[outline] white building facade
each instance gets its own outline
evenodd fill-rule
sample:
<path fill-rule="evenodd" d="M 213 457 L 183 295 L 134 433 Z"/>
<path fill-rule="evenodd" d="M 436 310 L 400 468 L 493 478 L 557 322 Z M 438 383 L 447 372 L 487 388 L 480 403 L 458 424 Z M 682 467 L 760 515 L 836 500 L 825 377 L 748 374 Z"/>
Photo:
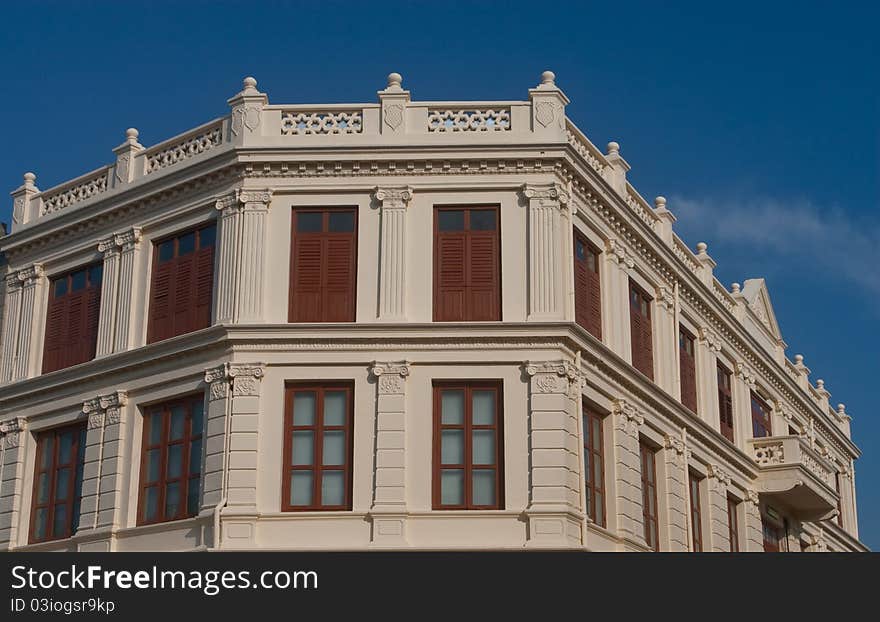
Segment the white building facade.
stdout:
<path fill-rule="evenodd" d="M 112 164 L 43 192 L 30 172 L 15 192 L 12 230 L 0 243 L 7 260 L 0 354 L 0 548 L 14 550 L 116 551 L 245 549 L 324 550 L 571 549 L 597 551 L 860 551 L 853 468 L 860 452 L 850 438 L 850 417 L 798 357 L 790 361 L 762 278 L 725 288 L 717 281 L 704 243 L 692 252 L 672 230 L 675 218 L 661 196 L 650 206 L 626 180 L 629 167 L 615 142 L 602 154 L 566 116 L 568 100 L 548 71 L 524 101 L 415 102 L 396 73 L 371 104 L 275 105 L 247 78 L 228 115 L 147 149 L 130 129 Z"/>

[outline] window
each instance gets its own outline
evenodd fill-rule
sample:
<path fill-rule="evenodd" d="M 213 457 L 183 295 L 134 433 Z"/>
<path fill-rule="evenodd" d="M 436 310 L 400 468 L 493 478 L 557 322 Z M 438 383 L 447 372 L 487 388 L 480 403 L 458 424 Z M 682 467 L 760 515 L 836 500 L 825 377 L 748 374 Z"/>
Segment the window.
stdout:
<path fill-rule="evenodd" d="M 838 525 L 842 528 L 844 526 L 843 521 L 843 509 L 842 480 L 841 473 L 837 472 L 835 475 L 835 485 L 837 493 L 837 508 L 838 512 L 836 520 Z"/>
<path fill-rule="evenodd" d="M 357 230 L 356 208 L 297 208 L 293 210 L 292 227 L 289 301 L 288 322 L 354 322 L 356 315 Z"/>
<path fill-rule="evenodd" d="M 141 467 L 138 524 L 158 523 L 195 516 L 199 509 L 199 491 L 201 475 L 204 399 L 202 393 L 146 408 L 144 415 L 143 446 Z"/>
<path fill-rule="evenodd" d="M 659 537 L 656 474 L 655 451 L 644 442 L 640 440 L 641 475 L 642 485 L 644 534 L 647 546 L 655 551 L 659 551 Z"/>
<path fill-rule="evenodd" d="M 653 353 L 651 315 L 650 307 L 652 299 L 637 285 L 630 280 L 630 311 L 631 331 L 632 365 L 650 379 L 653 380 Z"/>
<path fill-rule="evenodd" d="M 579 232 L 575 230 L 574 237 L 575 318 L 577 323 L 598 339 L 602 339 L 601 320 L 601 303 L 599 265 L 599 251 Z"/>
<path fill-rule="evenodd" d="M 284 447 L 284 480 L 282 494 L 282 509 L 286 511 L 325 510 L 351 510 L 353 430 L 352 399 L 352 385 L 332 383 L 312 385 L 291 385 L 286 388 Z"/>
<path fill-rule="evenodd" d="M 32 543 L 67 538 L 73 535 L 78 528 L 82 487 L 86 426 L 80 423 L 38 433 L 36 437 L 37 446 L 29 540 Z"/>
<path fill-rule="evenodd" d="M 720 433 L 731 442 L 734 442 L 734 429 L 732 400 L 731 373 L 723 364 L 717 362 L 717 378 L 720 420 Z"/>
<path fill-rule="evenodd" d="M 211 325 L 215 237 L 217 228 L 212 224 L 205 227 L 180 234 L 154 244 L 152 282 L 147 342 L 152 343 L 205 328 Z"/>
<path fill-rule="evenodd" d="M 695 337 L 681 325 L 679 325 L 680 372 L 681 388 L 681 403 L 695 414 L 697 411 L 697 394 L 695 348 Z"/>
<path fill-rule="evenodd" d="M 503 449 L 501 423 L 501 383 L 439 383 L 434 385 L 434 438 L 433 509 L 503 509 L 502 465 Z"/>
<path fill-rule="evenodd" d="M 762 516 L 763 547 L 765 552 L 779 552 L 781 549 L 781 543 L 783 539 L 781 529 L 769 521 L 766 517 Z"/>
<path fill-rule="evenodd" d="M 738 522 L 737 518 L 738 504 L 734 498 L 728 496 L 727 501 L 727 509 L 729 533 L 730 552 L 739 552 Z"/>
<path fill-rule="evenodd" d="M 501 321 L 499 214 L 498 207 L 437 207 L 435 211 L 434 234 L 434 321 Z"/>
<path fill-rule="evenodd" d="M 753 391 L 751 393 L 751 408 L 753 431 L 753 437 L 756 438 L 768 437 L 772 435 L 771 418 L 771 411 L 766 402 Z"/>
<path fill-rule="evenodd" d="M 691 521 L 693 549 L 696 552 L 703 552 L 702 541 L 701 503 L 700 497 L 700 487 L 701 479 L 695 474 L 690 471 L 688 479 L 690 499 Z"/>
<path fill-rule="evenodd" d="M 584 407 L 583 411 L 584 453 L 586 501 L 588 515 L 593 522 L 604 527 L 606 523 L 604 499 L 605 498 L 604 479 L 603 418 L 594 412 Z"/>
<path fill-rule="evenodd" d="M 95 357 L 96 351 L 101 294 L 102 274 L 102 264 L 95 264 L 51 280 L 48 304 L 42 371 L 46 373 L 58 370 L 91 360 Z"/>

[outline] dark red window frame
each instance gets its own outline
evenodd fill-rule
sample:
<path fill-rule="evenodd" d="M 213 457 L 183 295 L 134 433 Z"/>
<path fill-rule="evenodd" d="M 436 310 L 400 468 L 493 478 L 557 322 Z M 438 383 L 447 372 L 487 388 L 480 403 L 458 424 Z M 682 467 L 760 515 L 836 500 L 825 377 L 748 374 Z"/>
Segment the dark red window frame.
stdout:
<path fill-rule="evenodd" d="M 282 511 L 337 511 L 350 510 L 352 506 L 353 460 L 353 384 L 349 382 L 328 382 L 324 383 L 289 383 L 285 390 L 284 447 L 284 471 L 282 486 Z M 325 473 L 343 473 L 343 503 L 330 504 L 324 502 L 323 479 Z M 343 422 L 326 421 L 325 400 L 328 393 L 344 393 Z M 309 503 L 293 504 L 292 485 L 295 475 L 307 473 L 311 475 Z M 337 460 L 331 464 L 324 464 L 324 449 L 330 434 L 336 435 L 341 432 L 343 436 L 343 447 L 342 464 Z M 296 422 L 295 403 L 298 395 L 314 397 L 309 420 Z M 311 435 L 311 441 L 301 445 L 299 452 L 295 447 L 294 435 L 307 440 Z M 307 457 L 303 459 L 302 454 L 307 452 Z"/>
<path fill-rule="evenodd" d="M 580 232 L 575 229 L 574 234 L 575 321 L 600 341 L 602 337 L 601 315 L 600 251 Z"/>
<path fill-rule="evenodd" d="M 631 279 L 629 289 L 632 364 L 639 371 L 653 381 L 654 373 L 651 298 L 644 290 Z"/>
<path fill-rule="evenodd" d="M 96 263 L 75 270 L 51 280 L 47 310 L 42 373 L 48 373 L 92 360 L 96 354 L 103 273 L 103 263 Z"/>
<path fill-rule="evenodd" d="M 600 526 L 606 526 L 604 475 L 604 437 L 603 430 L 604 418 L 584 405 L 583 414 L 585 478 L 586 503 L 588 515 L 593 522 Z"/>
<path fill-rule="evenodd" d="M 437 510 L 474 509 L 504 509 L 503 410 L 503 384 L 499 381 L 444 381 L 433 383 L 433 403 L 434 421 L 432 490 L 433 508 Z M 474 471 L 494 471 L 494 502 L 489 504 L 478 504 L 474 502 L 473 479 Z M 462 471 L 463 504 L 444 504 L 442 498 L 442 477 L 444 471 Z M 473 396 L 474 392 L 493 392 L 495 409 L 491 424 L 474 423 L 473 408 Z M 494 463 L 474 463 L 473 440 L 475 432 L 494 432 Z M 461 392 L 463 396 L 462 422 L 458 423 L 443 423 L 442 418 L 442 395 L 446 392 Z M 443 432 L 462 434 L 462 462 L 443 462 Z"/>
<path fill-rule="evenodd" d="M 772 412 L 767 402 L 760 397 L 755 391 L 751 391 L 750 396 L 753 438 L 762 438 L 772 436 Z"/>
<path fill-rule="evenodd" d="M 44 542 L 72 537 L 78 528 L 82 487 L 84 456 L 86 440 L 86 426 L 84 422 L 73 424 L 36 433 L 37 449 L 36 453 L 29 533 L 29 543 Z M 62 451 L 64 440 L 68 439 L 68 456 L 65 461 Z M 42 523 L 44 530 L 38 529 L 38 517 L 41 513 L 44 517 Z M 58 511 L 62 512 L 62 520 L 58 520 Z M 63 496 L 55 498 L 63 491 Z"/>
<path fill-rule="evenodd" d="M 693 550 L 698 553 L 703 551 L 701 498 L 700 491 L 701 479 L 694 472 L 689 472 L 688 477 L 688 481 L 690 500 L 691 522 Z"/>
<path fill-rule="evenodd" d="M 216 222 L 211 223 L 177 233 L 154 243 L 153 253 L 147 343 L 152 343 L 209 327 L 212 320 L 214 261 L 216 241 Z"/>
<path fill-rule="evenodd" d="M 841 479 L 842 481 L 841 473 L 837 472 L 835 475 L 835 485 L 838 497 L 837 500 L 837 507 L 838 513 L 836 519 L 837 522 L 840 527 L 843 527 L 843 509 L 842 500 L 843 502 L 842 488 Z"/>
<path fill-rule="evenodd" d="M 357 208 L 353 206 L 326 206 L 304 207 L 296 206 L 292 211 L 289 297 L 288 308 L 288 321 L 292 323 L 307 322 L 354 322 L 356 317 L 358 217 Z"/>
<path fill-rule="evenodd" d="M 772 522 L 766 517 L 762 515 L 762 525 L 763 547 L 765 552 L 780 552 L 783 548 L 783 534 L 782 529 Z"/>
<path fill-rule="evenodd" d="M 659 551 L 659 527 L 658 518 L 659 514 L 657 494 L 656 463 L 656 451 L 646 443 L 640 440 L 639 447 L 640 452 L 641 472 L 643 518 L 645 539 L 648 547 L 655 551 Z"/>
<path fill-rule="evenodd" d="M 197 515 L 199 510 L 199 495 L 203 449 L 204 408 L 204 394 L 198 393 L 149 406 L 144 409 L 137 525 L 154 524 L 187 518 Z M 170 511 L 168 492 L 177 489 L 176 511 Z M 155 494 L 155 514 L 148 515 L 151 498 Z"/>
<path fill-rule="evenodd" d="M 719 407 L 720 433 L 731 442 L 734 442 L 734 417 L 732 399 L 732 373 L 719 361 L 716 368 L 717 372 L 717 380 Z"/>
<path fill-rule="evenodd" d="M 737 515 L 738 509 L 738 502 L 733 498 L 729 496 L 727 498 L 727 509 L 729 532 L 730 552 L 739 552 L 739 538 L 738 519 Z"/>
<path fill-rule="evenodd" d="M 451 205 L 434 207 L 433 241 L 433 321 L 498 321 L 502 320 L 501 299 L 501 265 L 500 210 L 498 206 Z M 451 213 L 462 212 L 461 225 L 446 224 L 440 220 L 452 220 Z M 490 220 L 495 223 L 492 228 L 484 228 Z M 492 218 L 484 217 L 491 212 Z"/>
<path fill-rule="evenodd" d="M 695 350 L 696 342 L 694 335 L 687 330 L 683 325 L 679 325 L 679 347 L 681 398 L 681 403 L 695 414 L 697 413 L 697 397 L 696 364 Z"/>

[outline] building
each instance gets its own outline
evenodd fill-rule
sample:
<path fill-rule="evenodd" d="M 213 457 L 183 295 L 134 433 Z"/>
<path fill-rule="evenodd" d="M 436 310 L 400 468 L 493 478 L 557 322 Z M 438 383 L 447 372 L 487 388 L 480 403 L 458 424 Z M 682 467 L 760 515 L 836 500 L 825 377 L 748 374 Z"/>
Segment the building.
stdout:
<path fill-rule="evenodd" d="M 602 154 L 566 116 L 568 100 L 547 71 L 525 101 L 415 102 L 394 73 L 374 104 L 272 105 L 251 77 L 229 102 L 230 114 L 146 149 L 129 128 L 112 164 L 42 192 L 29 172 L 15 192 L 13 229 L 0 243 L 8 261 L 0 373 L 2 456 L 0 479 L 0 542 L 4 548 L 27 550 L 384 549 L 572 549 L 630 551 L 865 551 L 858 537 L 850 418 L 843 405 L 833 408 L 821 379 L 812 384 L 802 356 L 790 361 L 762 278 L 727 289 L 716 280 L 705 243 L 692 252 L 672 231 L 675 218 L 661 196 L 650 206 L 626 180 L 629 167 L 615 142 Z"/>

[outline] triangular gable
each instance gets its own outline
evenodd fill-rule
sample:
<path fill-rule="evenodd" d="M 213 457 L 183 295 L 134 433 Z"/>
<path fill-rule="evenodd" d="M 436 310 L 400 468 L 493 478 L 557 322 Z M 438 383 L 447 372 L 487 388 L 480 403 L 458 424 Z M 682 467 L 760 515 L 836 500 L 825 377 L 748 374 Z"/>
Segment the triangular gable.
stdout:
<path fill-rule="evenodd" d="M 782 339 L 781 332 L 770 299 L 769 293 L 764 278 L 758 278 L 756 279 L 749 279 L 744 282 L 742 292 L 750 308 L 757 318 L 770 332 L 776 339 Z"/>

